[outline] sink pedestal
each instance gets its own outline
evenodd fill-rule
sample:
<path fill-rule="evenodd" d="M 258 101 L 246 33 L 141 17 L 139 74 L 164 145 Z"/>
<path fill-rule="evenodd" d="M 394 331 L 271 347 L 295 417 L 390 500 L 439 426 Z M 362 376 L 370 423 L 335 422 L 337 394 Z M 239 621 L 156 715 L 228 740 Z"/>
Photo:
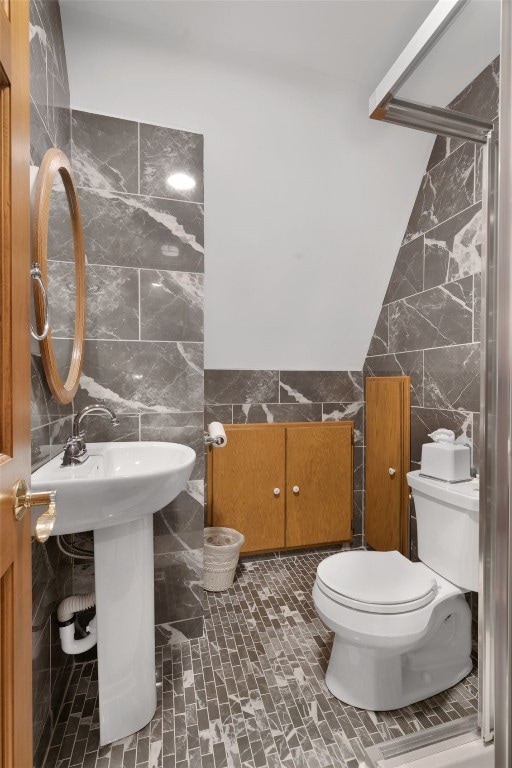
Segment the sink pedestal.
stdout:
<path fill-rule="evenodd" d="M 156 709 L 154 592 L 153 517 L 150 513 L 134 521 L 94 530 L 96 600 L 98 643 L 98 674 L 100 729 L 100 746 L 137 732 L 151 720 Z"/>

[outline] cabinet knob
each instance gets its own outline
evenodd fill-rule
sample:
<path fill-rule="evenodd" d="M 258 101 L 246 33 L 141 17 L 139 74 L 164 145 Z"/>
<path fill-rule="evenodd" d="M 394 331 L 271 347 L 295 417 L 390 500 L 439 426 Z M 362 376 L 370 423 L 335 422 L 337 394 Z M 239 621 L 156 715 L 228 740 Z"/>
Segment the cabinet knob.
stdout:
<path fill-rule="evenodd" d="M 301 491 L 300 490 L 299 486 L 295 485 L 294 487 L 293 485 L 293 493 L 297 494 Z"/>
<path fill-rule="evenodd" d="M 393 468 L 389 468 L 389 474 L 391 477 L 395 476 L 396 472 L 397 471 Z"/>
<path fill-rule="evenodd" d="M 280 489 L 276 487 L 275 489 L 274 487 L 274 496 L 278 497 L 280 494 Z"/>

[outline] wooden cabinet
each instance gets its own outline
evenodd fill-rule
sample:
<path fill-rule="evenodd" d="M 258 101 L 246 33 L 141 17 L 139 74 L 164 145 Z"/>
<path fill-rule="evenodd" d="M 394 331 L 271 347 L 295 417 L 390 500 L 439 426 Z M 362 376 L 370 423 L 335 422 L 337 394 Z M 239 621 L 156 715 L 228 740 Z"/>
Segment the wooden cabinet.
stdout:
<path fill-rule="evenodd" d="M 366 478 L 365 530 L 366 544 L 379 551 L 397 550 L 408 556 L 409 552 L 408 499 L 407 473 L 410 468 L 410 378 L 405 377 L 367 377 L 366 382 Z"/>
<path fill-rule="evenodd" d="M 330 423 L 233 425 L 225 426 L 229 444 L 223 449 L 209 448 L 208 467 L 208 515 L 210 525 L 234 527 L 245 535 L 246 541 L 242 551 L 251 553 L 319 545 L 349 540 L 352 534 L 352 501 L 353 473 L 352 450 L 352 422 Z"/>
<path fill-rule="evenodd" d="M 285 453 L 285 429 L 263 429 L 249 426 L 236 429 L 226 426 L 228 442 L 224 448 L 209 448 L 211 471 L 208 476 L 209 501 L 212 507 L 213 525 L 236 528 L 245 535 L 246 540 L 242 551 L 257 551 L 283 548 L 285 544 L 285 465 L 283 460 Z"/>

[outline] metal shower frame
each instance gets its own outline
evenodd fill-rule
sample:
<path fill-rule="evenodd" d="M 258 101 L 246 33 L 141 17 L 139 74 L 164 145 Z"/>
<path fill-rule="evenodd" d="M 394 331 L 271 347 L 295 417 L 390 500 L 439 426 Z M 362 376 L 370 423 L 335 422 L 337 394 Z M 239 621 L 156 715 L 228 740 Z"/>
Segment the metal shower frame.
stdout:
<path fill-rule="evenodd" d="M 495 766 L 512 766 L 512 700 L 511 681 L 512 647 L 512 585 L 511 498 L 512 336 L 510 329 L 512 316 L 512 140 L 512 0 L 501 0 L 500 146 L 498 153 L 497 129 L 493 124 L 453 110 L 422 104 L 396 97 L 400 89 L 470 0 L 446 0 L 438 3 L 370 97 L 370 118 L 448 137 L 455 137 L 481 145 L 484 149 L 483 178 L 483 209 L 486 226 L 482 252 L 481 402 L 480 429 L 480 541 L 479 638 L 479 723 L 472 717 L 399 740 L 400 744 L 389 742 L 381 752 L 389 756 L 408 751 L 430 739 L 431 744 L 465 733 L 473 739 L 477 732 L 485 742 L 495 741 Z"/>

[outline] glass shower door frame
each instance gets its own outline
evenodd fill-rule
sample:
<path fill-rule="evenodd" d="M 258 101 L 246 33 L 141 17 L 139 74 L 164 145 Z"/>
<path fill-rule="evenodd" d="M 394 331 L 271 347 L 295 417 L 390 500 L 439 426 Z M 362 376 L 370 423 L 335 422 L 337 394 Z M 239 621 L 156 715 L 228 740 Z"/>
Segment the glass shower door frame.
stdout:
<path fill-rule="evenodd" d="M 486 233 L 482 251 L 481 408 L 480 423 L 480 548 L 479 631 L 479 715 L 477 732 L 484 742 L 495 741 L 496 766 L 512 765 L 511 678 L 512 648 L 512 560 L 511 539 L 512 477 L 511 454 L 512 432 L 512 272 L 510 263 L 512 255 L 512 0 L 501 0 L 500 145 L 493 124 L 454 111 L 397 98 L 399 90 L 470 0 L 450 0 L 437 4 L 370 98 L 370 118 L 433 133 L 472 141 L 484 147 L 483 178 L 483 208 Z M 464 718 L 457 723 L 428 730 L 432 742 L 438 742 L 460 734 L 463 729 L 475 738 L 475 718 Z M 380 748 L 382 757 L 413 749 L 427 738 L 427 733 L 399 739 L 400 745 L 388 743 Z"/>

